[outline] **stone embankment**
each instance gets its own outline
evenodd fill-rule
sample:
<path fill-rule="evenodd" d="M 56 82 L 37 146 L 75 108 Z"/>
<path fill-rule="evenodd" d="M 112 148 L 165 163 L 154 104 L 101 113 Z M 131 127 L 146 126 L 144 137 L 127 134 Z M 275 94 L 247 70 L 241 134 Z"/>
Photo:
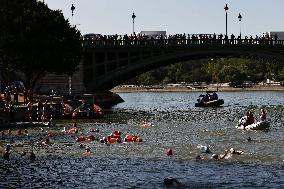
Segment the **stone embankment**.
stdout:
<path fill-rule="evenodd" d="M 283 86 L 263 85 L 255 85 L 251 87 L 241 88 L 237 88 L 225 86 L 212 86 L 196 88 L 188 86 L 159 86 L 149 87 L 141 86 L 143 87 L 131 85 L 129 86 L 119 86 L 112 89 L 111 91 L 115 93 L 132 92 L 199 92 L 212 91 L 227 92 L 231 92 L 252 91 L 284 91 L 284 87 Z"/>

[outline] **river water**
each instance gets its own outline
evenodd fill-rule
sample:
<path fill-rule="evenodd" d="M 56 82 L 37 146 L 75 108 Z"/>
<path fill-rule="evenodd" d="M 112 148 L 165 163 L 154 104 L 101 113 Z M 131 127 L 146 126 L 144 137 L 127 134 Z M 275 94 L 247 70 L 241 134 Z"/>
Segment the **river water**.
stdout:
<path fill-rule="evenodd" d="M 119 93 L 125 102 L 113 107 L 102 120 L 82 120 L 78 122 L 79 134 L 72 135 L 60 133 L 63 127 L 71 128 L 72 121 L 59 121 L 55 127 L 47 128 L 42 132 L 37 128 L 28 128 L 28 135 L 15 135 L 17 129 L 12 129 L 12 134 L 3 136 L 0 141 L 0 149 L 3 153 L 6 144 L 11 144 L 12 148 L 10 160 L 0 159 L 0 188 L 153 188 L 166 188 L 163 184 L 164 178 L 173 178 L 178 180 L 179 184 L 175 184 L 168 188 L 284 188 L 284 97 L 284 92 L 220 92 L 218 96 L 226 101 L 222 108 L 195 108 L 194 104 L 200 93 Z M 109 134 L 114 130 L 120 130 L 123 137 L 127 133 L 135 134 L 143 139 L 143 143 L 118 143 L 109 145 L 101 144 L 97 141 L 85 142 L 84 145 L 91 147 L 91 153 L 87 154 L 75 141 L 76 135 L 84 136 L 92 134 L 98 139 Z M 257 119 L 261 107 L 268 111 L 268 120 L 272 123 L 269 131 L 245 131 L 236 129 L 235 126 L 246 111 L 253 111 Z M 230 159 L 211 160 L 212 153 L 219 154 L 223 154 L 225 150 L 233 147 L 237 150 L 244 150 L 244 155 L 233 155 Z M 27 156 L 22 157 L 18 154 L 23 151 L 34 151 L 37 157 L 35 161 L 30 161 Z M 54 133 L 55 137 L 51 138 L 52 144 L 47 145 L 42 144 L 48 133 Z M 152 122 L 153 126 L 145 129 L 138 123 L 142 121 Z M 209 147 L 211 153 L 202 153 L 198 146 L 205 145 Z M 166 156 L 165 151 L 170 148 L 174 151 L 172 156 Z M 89 129 L 99 129 L 99 133 L 89 133 Z M 202 160 L 195 160 L 196 155 L 201 155 Z M 252 137 L 252 141 L 248 142 L 247 137 Z"/>

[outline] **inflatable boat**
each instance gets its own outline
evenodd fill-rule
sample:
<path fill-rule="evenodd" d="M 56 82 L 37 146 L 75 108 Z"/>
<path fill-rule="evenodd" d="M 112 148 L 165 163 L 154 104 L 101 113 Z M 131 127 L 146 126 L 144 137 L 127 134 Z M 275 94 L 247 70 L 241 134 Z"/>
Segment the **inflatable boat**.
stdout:
<path fill-rule="evenodd" d="M 237 129 L 248 130 L 268 130 L 270 126 L 270 122 L 266 121 L 261 121 L 245 126 L 244 125 L 245 121 L 245 117 L 244 117 L 240 119 L 239 122 L 239 123 L 236 127 Z"/>

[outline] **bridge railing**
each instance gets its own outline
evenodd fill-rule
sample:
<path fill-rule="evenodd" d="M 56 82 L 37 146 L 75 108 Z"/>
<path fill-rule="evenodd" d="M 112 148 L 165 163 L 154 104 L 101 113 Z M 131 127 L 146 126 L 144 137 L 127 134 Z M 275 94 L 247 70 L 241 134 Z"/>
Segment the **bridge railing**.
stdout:
<path fill-rule="evenodd" d="M 83 42 L 83 46 L 87 48 L 112 47 L 165 47 L 188 46 L 217 46 L 234 45 L 261 46 L 284 46 L 284 40 L 262 39 L 138 39 L 133 40 L 127 39 L 84 39 Z"/>

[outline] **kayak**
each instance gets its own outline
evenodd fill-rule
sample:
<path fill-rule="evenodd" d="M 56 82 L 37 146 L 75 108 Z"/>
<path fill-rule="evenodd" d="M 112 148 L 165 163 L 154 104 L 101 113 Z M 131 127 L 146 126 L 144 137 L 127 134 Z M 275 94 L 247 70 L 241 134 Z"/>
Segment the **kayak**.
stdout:
<path fill-rule="evenodd" d="M 248 130 L 265 130 L 269 129 L 270 125 L 270 122 L 266 121 L 261 121 L 254 123 L 244 127 L 243 124 L 238 124 L 240 125 L 236 126 L 237 129 Z"/>

